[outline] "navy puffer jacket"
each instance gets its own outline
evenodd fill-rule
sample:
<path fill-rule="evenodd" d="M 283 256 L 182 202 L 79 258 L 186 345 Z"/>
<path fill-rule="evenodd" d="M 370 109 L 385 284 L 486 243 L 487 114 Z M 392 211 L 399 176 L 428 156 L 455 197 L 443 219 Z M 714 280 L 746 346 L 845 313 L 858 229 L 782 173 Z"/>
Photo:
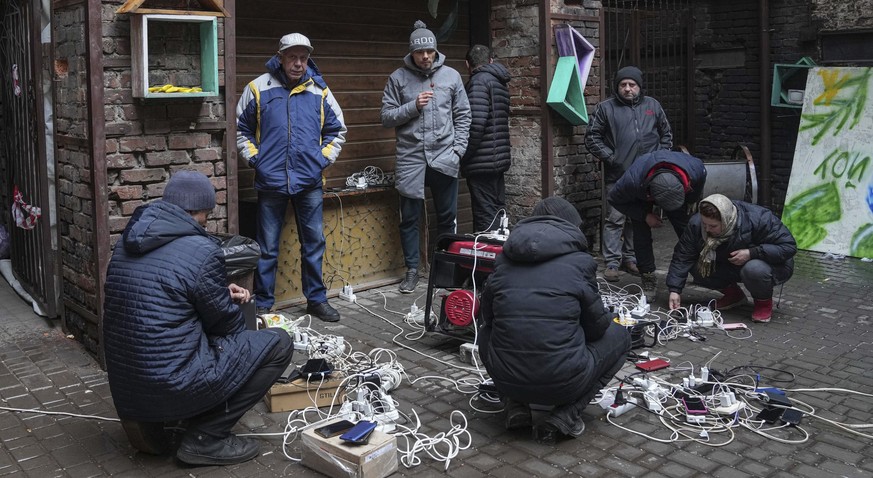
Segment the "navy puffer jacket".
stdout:
<path fill-rule="evenodd" d="M 587 251 L 587 242 L 581 231 L 568 222 L 553 216 L 535 216 L 520 221 L 507 240 L 482 295 L 481 314 L 484 323 L 479 336 L 480 354 L 488 372 L 501 394 L 520 402 L 553 405 L 569 403 L 579 399 L 591 387 L 594 376 L 595 358 L 585 343 L 600 340 L 611 323 L 612 316 L 603 305 L 596 281 L 596 262 Z"/>
<path fill-rule="evenodd" d="M 510 95 L 507 85 L 511 78 L 507 69 L 500 63 L 490 63 L 475 69 L 466 86 L 466 89 L 471 108 L 472 118 L 467 149 L 461 161 L 461 171 L 464 177 L 480 175 L 493 175 L 503 173 L 509 169 L 511 162 L 509 123 L 510 109 Z"/>
<path fill-rule="evenodd" d="M 232 302 L 227 285 L 223 253 L 217 242 L 182 208 L 162 201 L 157 201 L 137 209 L 116 246 L 107 271 L 103 320 L 104 348 L 110 389 L 119 417 L 141 421 L 172 421 L 191 417 L 217 406 L 240 388 L 253 374 L 267 351 L 278 341 L 275 335 L 246 330 L 239 307 Z"/>

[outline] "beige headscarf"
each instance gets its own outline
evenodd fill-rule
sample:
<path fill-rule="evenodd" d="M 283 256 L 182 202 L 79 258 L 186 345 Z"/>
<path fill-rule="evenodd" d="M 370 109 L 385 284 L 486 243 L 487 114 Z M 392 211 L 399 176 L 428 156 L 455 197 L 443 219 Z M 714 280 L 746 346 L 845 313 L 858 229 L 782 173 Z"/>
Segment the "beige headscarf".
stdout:
<path fill-rule="evenodd" d="M 707 277 L 715 270 L 715 261 L 716 255 L 715 250 L 733 234 L 736 225 L 737 215 L 737 209 L 730 199 L 723 195 L 719 194 L 712 194 L 699 202 L 702 203 L 706 202 L 714 206 L 719 212 L 721 217 L 722 231 L 719 236 L 712 237 L 707 234 L 705 227 L 701 224 L 701 229 L 704 246 L 699 256 L 697 264 L 698 270 L 702 277 Z"/>

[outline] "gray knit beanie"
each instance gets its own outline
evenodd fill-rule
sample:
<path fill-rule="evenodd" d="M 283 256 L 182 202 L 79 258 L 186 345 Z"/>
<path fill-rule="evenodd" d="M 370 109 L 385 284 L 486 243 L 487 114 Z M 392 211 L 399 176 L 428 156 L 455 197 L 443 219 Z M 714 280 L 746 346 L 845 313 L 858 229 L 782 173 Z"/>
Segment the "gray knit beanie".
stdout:
<path fill-rule="evenodd" d="M 164 191 L 163 200 L 168 203 L 176 205 L 187 211 L 193 211 L 212 210 L 216 204 L 216 198 L 215 189 L 208 177 L 199 172 L 183 170 L 175 173 L 170 179 Z"/>
<path fill-rule="evenodd" d="M 534 206 L 532 216 L 539 216 L 548 215 L 558 217 L 572 224 L 576 227 L 580 227 L 583 222 L 576 208 L 569 202 L 562 198 L 553 196 L 541 200 Z"/>
<path fill-rule="evenodd" d="M 649 184 L 649 191 L 655 202 L 660 208 L 666 211 L 673 211 L 682 207 L 685 202 L 685 194 L 683 185 L 679 178 L 672 172 L 665 171 L 654 174 Z"/>
<path fill-rule="evenodd" d="M 417 50 L 430 49 L 437 50 L 437 45 L 436 38 L 433 32 L 427 28 L 426 24 L 420 20 L 417 20 L 414 25 L 415 29 L 410 36 L 409 45 L 409 51 L 413 52 Z"/>

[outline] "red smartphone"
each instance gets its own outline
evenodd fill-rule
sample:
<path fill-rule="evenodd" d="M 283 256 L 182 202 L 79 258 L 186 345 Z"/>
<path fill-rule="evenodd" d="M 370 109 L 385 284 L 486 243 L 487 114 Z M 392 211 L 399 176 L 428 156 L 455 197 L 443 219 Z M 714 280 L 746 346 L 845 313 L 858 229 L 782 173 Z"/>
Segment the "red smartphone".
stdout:
<path fill-rule="evenodd" d="M 635 366 L 641 370 L 649 372 L 666 368 L 671 364 L 665 360 L 661 359 L 654 359 L 648 361 L 635 363 Z"/>

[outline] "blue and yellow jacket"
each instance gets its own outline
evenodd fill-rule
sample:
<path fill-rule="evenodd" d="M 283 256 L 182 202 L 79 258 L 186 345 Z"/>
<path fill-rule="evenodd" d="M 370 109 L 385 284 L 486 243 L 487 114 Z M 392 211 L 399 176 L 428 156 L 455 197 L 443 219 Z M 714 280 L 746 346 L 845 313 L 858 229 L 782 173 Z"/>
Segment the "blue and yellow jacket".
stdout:
<path fill-rule="evenodd" d="M 323 180 L 321 171 L 336 160 L 345 141 L 346 128 L 340 108 L 313 61 L 309 60 L 306 72 L 297 84 L 290 86 L 277 55 L 266 62 L 267 72 L 249 83 L 243 91 L 237 107 L 237 146 L 240 153 L 256 171 L 255 190 L 277 192 L 293 195 L 320 185 Z"/>

